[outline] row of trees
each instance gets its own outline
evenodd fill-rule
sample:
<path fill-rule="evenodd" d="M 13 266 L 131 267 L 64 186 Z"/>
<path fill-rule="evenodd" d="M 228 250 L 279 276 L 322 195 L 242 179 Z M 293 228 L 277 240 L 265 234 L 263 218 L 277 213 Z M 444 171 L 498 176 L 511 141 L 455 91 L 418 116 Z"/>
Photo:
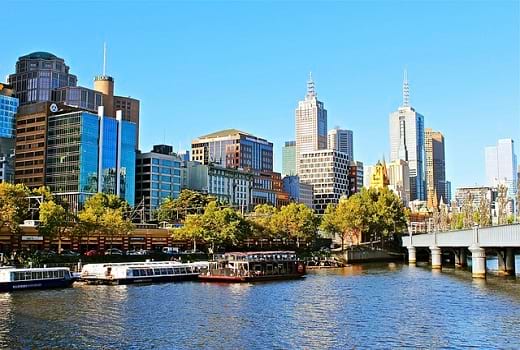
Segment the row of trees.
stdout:
<path fill-rule="evenodd" d="M 21 184 L 0 183 L 0 228 L 7 227 L 13 233 L 20 233 L 20 224 L 29 219 L 33 219 L 32 214 L 31 201 L 39 203 L 37 218 L 40 220 L 39 233 L 45 237 L 58 240 L 58 251 L 61 251 L 61 240 L 66 235 L 88 238 L 99 234 L 112 238 L 117 235 L 126 234 L 132 230 L 133 226 L 127 215 L 130 209 L 127 202 L 114 195 L 109 195 L 102 193 L 98 193 L 87 199 L 83 209 L 76 215 L 69 210 L 67 203 L 60 203 L 45 186 L 31 191 L 25 186 Z"/>

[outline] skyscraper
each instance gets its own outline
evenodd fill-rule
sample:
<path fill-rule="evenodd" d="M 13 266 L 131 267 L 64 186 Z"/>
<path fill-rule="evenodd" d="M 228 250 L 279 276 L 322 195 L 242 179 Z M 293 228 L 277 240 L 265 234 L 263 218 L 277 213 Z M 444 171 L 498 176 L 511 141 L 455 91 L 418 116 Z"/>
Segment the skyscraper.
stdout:
<path fill-rule="evenodd" d="M 391 113 L 389 117 L 390 149 L 390 159 L 393 161 L 400 159 L 408 162 L 410 175 L 410 200 L 425 200 L 424 161 L 424 117 L 413 109 L 409 103 L 409 87 L 406 72 L 405 72 L 403 86 L 403 105 L 396 111 Z"/>
<path fill-rule="evenodd" d="M 68 86 L 76 86 L 77 82 L 77 77 L 69 72 L 69 66 L 66 65 L 64 60 L 48 52 L 32 52 L 34 53 L 19 57 L 14 74 L 9 75 L 8 79 L 8 83 L 12 85 L 15 91 L 15 96 L 19 99 L 20 105 L 37 102 L 50 101 L 52 90 Z"/>
<path fill-rule="evenodd" d="M 353 131 L 345 129 L 335 128 L 328 131 L 327 140 L 327 149 L 333 149 L 345 153 L 349 156 L 349 160 L 354 160 L 353 143 Z"/>
<path fill-rule="evenodd" d="M 445 183 L 446 179 L 445 172 L 445 154 L 444 137 L 441 132 L 434 131 L 430 128 L 425 128 L 425 147 L 426 169 L 426 179 L 427 199 L 428 207 L 432 208 L 437 207 L 440 203 L 440 199 L 443 198 L 444 203 L 446 200 L 446 187 Z"/>
<path fill-rule="evenodd" d="M 14 182 L 14 161 L 15 139 L 15 117 L 18 106 L 18 99 L 13 96 L 13 90 L 11 86 L 0 83 L 0 182 Z"/>
<path fill-rule="evenodd" d="M 295 141 L 286 141 L 282 149 L 282 176 L 294 176 L 296 173 L 296 145 Z"/>
<path fill-rule="evenodd" d="M 410 197 L 410 182 L 409 169 L 408 162 L 399 159 L 399 160 L 394 161 L 387 164 L 387 168 L 389 181 L 389 188 L 396 193 L 403 202 L 405 206 L 408 206 Z"/>
<path fill-rule="evenodd" d="M 517 190 L 517 158 L 514 149 L 514 141 L 511 139 L 499 139 L 496 146 L 490 146 L 485 148 L 485 162 L 487 185 L 495 187 L 502 184 L 508 186 L 508 195 L 511 199 L 515 197 Z"/>
<path fill-rule="evenodd" d="M 322 102 L 318 100 L 312 75 L 310 75 L 307 84 L 307 93 L 303 101 L 299 101 L 298 106 L 295 111 L 296 150 L 296 173 L 299 174 L 300 161 L 304 152 L 312 152 L 327 148 L 327 112 Z"/>

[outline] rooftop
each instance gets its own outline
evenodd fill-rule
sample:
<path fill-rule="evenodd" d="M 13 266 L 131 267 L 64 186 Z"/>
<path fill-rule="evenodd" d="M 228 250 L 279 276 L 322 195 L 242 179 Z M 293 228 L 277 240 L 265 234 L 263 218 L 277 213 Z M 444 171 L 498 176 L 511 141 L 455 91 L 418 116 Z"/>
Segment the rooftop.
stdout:
<path fill-rule="evenodd" d="M 58 59 L 58 57 L 48 52 L 34 52 L 24 56 L 19 57 L 21 58 L 19 59 L 40 59 L 49 60 Z"/>
<path fill-rule="evenodd" d="M 250 134 L 236 129 L 227 129 L 219 131 L 209 134 L 198 137 L 199 139 L 208 138 L 224 137 L 239 134 L 250 136 L 254 136 Z"/>

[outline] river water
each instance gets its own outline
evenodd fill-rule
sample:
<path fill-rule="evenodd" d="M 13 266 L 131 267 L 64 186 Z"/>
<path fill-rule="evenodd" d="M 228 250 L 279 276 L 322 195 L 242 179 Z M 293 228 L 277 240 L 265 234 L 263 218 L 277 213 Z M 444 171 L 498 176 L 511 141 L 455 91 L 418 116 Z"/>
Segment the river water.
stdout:
<path fill-rule="evenodd" d="M 520 280 L 489 276 L 487 280 L 472 280 L 470 273 L 451 269 L 435 272 L 425 267 L 410 267 L 398 264 L 354 265 L 336 270 L 311 271 L 304 280 L 251 284 L 216 284 L 192 282 L 133 286 L 97 286 L 79 285 L 63 290 L 34 291 L 0 294 L 0 348 L 13 349 L 333 349 L 446 348 L 520 348 Z"/>

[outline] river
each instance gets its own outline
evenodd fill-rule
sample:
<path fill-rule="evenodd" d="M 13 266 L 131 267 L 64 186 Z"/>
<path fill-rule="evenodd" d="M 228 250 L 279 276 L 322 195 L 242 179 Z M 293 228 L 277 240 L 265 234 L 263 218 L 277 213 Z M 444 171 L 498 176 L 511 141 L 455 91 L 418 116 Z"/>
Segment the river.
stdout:
<path fill-rule="evenodd" d="M 126 286 L 92 286 L 79 284 L 65 290 L 29 291 L 0 294 L 0 348 L 17 349 L 318 349 L 460 348 L 464 347 L 516 349 L 520 347 L 520 280 L 490 276 L 487 280 L 472 280 L 470 273 L 451 269 L 436 272 L 424 267 L 410 267 L 399 264 L 368 264 L 333 270 L 311 271 L 304 280 L 251 284 L 214 284 L 193 282 Z"/>

